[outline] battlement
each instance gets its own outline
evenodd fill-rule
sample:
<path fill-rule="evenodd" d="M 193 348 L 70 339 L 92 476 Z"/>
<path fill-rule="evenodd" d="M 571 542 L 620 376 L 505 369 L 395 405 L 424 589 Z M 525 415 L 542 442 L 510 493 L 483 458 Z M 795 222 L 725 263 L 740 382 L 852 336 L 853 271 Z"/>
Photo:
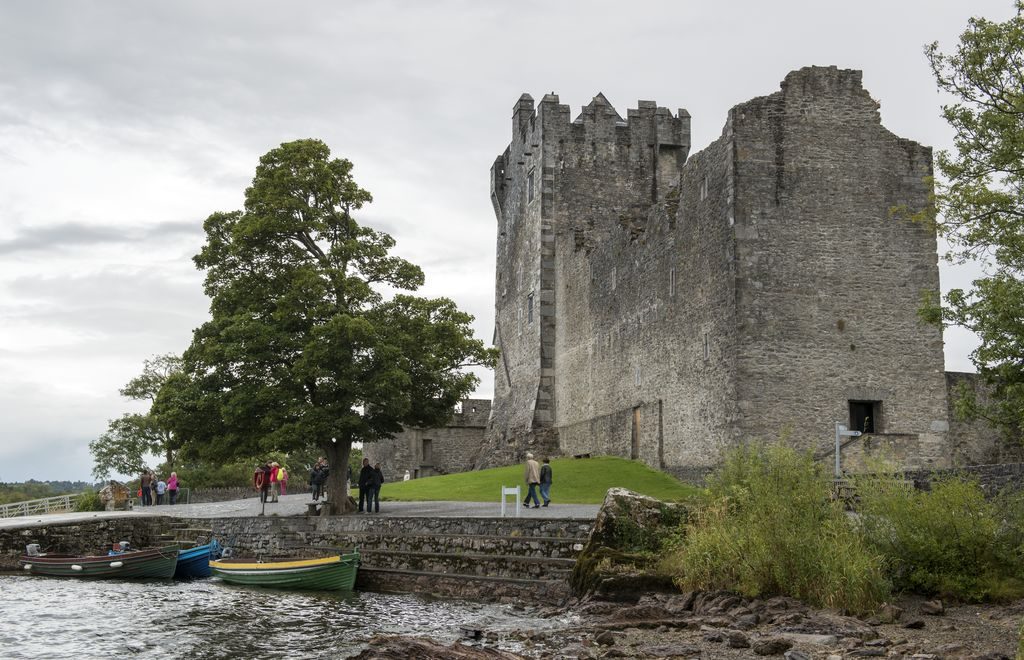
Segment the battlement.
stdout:
<path fill-rule="evenodd" d="M 649 187 L 654 197 L 665 193 L 677 180 L 682 167 L 688 157 L 691 144 L 690 114 L 683 108 L 674 113 L 652 101 L 640 101 L 622 117 L 603 94 L 599 93 L 573 118 L 569 105 L 561 103 L 558 95 L 553 92 L 544 95 L 538 105 L 529 94 L 522 94 L 513 107 L 511 143 L 496 159 L 491 169 L 491 197 L 500 223 L 511 203 L 508 195 L 517 195 L 534 184 L 528 179 L 532 170 L 538 182 L 542 171 L 550 175 L 556 171 L 589 169 L 602 178 L 621 181 L 631 177 L 639 186 L 644 178 L 652 182 Z M 523 185 L 510 185 L 518 177 L 524 179 Z"/>
<path fill-rule="evenodd" d="M 577 141 L 626 141 L 637 145 L 654 146 L 661 145 L 683 147 L 690 148 L 690 114 L 684 109 L 678 109 L 675 115 L 666 107 L 659 107 L 655 101 L 638 101 L 637 108 L 628 109 L 625 120 L 600 91 L 572 120 L 570 105 L 560 103 L 559 95 L 552 92 L 545 95 L 536 107 L 532 96 L 524 92 L 513 107 L 511 151 L 515 152 L 516 144 L 538 146 L 541 140 L 556 136 L 560 139 L 570 138 Z"/>

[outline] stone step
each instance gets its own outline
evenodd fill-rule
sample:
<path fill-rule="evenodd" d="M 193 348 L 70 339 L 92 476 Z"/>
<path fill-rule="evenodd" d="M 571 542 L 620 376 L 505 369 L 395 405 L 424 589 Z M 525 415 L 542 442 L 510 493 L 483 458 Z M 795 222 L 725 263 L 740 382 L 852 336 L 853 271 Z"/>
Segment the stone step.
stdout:
<path fill-rule="evenodd" d="M 568 580 L 489 577 L 473 575 L 377 568 L 361 566 L 357 574 L 357 587 L 364 590 L 421 594 L 442 597 L 455 597 L 478 600 L 559 604 L 567 600 L 570 594 Z"/>
<path fill-rule="evenodd" d="M 498 555 L 379 551 L 362 551 L 361 555 L 362 565 L 371 568 L 381 568 L 442 574 L 456 574 L 480 577 L 503 577 L 558 580 L 567 580 L 575 563 L 575 559 Z"/>
<path fill-rule="evenodd" d="M 497 518 L 441 518 L 419 517 L 381 517 L 355 514 L 346 516 L 309 518 L 319 532 L 333 534 L 347 532 L 365 532 L 389 535 L 415 534 L 420 535 L 448 535 L 452 533 L 485 536 L 518 536 L 586 538 L 594 525 L 594 519 Z"/>
<path fill-rule="evenodd" d="M 576 538 L 533 537 L 460 535 L 383 535 L 367 533 L 339 533 L 330 538 L 334 545 L 352 546 L 369 551 L 425 552 L 442 553 L 467 553 L 527 557 L 574 558 L 582 548 L 584 540 Z M 312 544 L 316 544 L 316 535 L 308 537 Z"/>

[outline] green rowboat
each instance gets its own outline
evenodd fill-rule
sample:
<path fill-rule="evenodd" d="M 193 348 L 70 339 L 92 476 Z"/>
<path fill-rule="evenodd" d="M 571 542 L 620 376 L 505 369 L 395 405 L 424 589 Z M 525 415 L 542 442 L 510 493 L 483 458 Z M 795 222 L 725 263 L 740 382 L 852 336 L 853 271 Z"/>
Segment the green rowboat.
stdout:
<path fill-rule="evenodd" d="M 178 558 L 179 545 L 170 545 L 165 547 L 98 556 L 79 556 L 47 553 L 37 554 L 27 553 L 20 558 L 19 563 L 25 572 L 32 575 L 101 579 L 142 578 L 171 578 L 174 574 Z"/>
<path fill-rule="evenodd" d="M 352 590 L 354 585 L 359 564 L 359 554 L 357 550 L 351 553 L 334 555 L 315 559 L 292 559 L 262 562 L 249 558 L 229 558 L 209 562 L 212 575 L 232 584 L 277 588 L 327 590 Z"/>

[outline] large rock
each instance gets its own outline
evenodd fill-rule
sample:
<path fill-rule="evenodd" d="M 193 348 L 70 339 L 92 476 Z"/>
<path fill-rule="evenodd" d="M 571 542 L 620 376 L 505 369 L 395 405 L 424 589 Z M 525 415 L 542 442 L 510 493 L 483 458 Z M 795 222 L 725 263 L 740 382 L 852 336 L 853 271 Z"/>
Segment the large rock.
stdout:
<path fill-rule="evenodd" d="M 611 488 L 607 493 L 587 541 L 577 560 L 572 577 L 573 590 L 578 595 L 591 594 L 601 598 L 613 600 L 636 600 L 647 593 L 674 590 L 670 577 L 652 571 L 666 537 L 686 521 L 687 511 L 683 506 L 665 502 L 621 488 Z"/>

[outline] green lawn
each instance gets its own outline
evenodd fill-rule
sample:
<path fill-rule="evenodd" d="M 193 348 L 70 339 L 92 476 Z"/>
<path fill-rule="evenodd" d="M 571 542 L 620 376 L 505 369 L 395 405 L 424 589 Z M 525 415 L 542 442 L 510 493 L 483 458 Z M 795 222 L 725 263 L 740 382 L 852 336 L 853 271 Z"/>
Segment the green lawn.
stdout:
<path fill-rule="evenodd" d="M 610 487 L 622 487 L 666 501 L 676 501 L 686 499 L 698 492 L 698 488 L 680 482 L 668 474 L 654 470 L 639 462 L 612 457 L 598 457 L 586 459 L 561 458 L 552 460 L 553 482 L 550 495 L 553 503 L 601 504 Z M 523 481 L 524 465 L 519 465 L 411 480 L 407 482 L 385 483 L 381 491 L 381 499 L 395 501 L 499 501 L 501 486 L 522 486 L 524 498 L 528 489 Z"/>

